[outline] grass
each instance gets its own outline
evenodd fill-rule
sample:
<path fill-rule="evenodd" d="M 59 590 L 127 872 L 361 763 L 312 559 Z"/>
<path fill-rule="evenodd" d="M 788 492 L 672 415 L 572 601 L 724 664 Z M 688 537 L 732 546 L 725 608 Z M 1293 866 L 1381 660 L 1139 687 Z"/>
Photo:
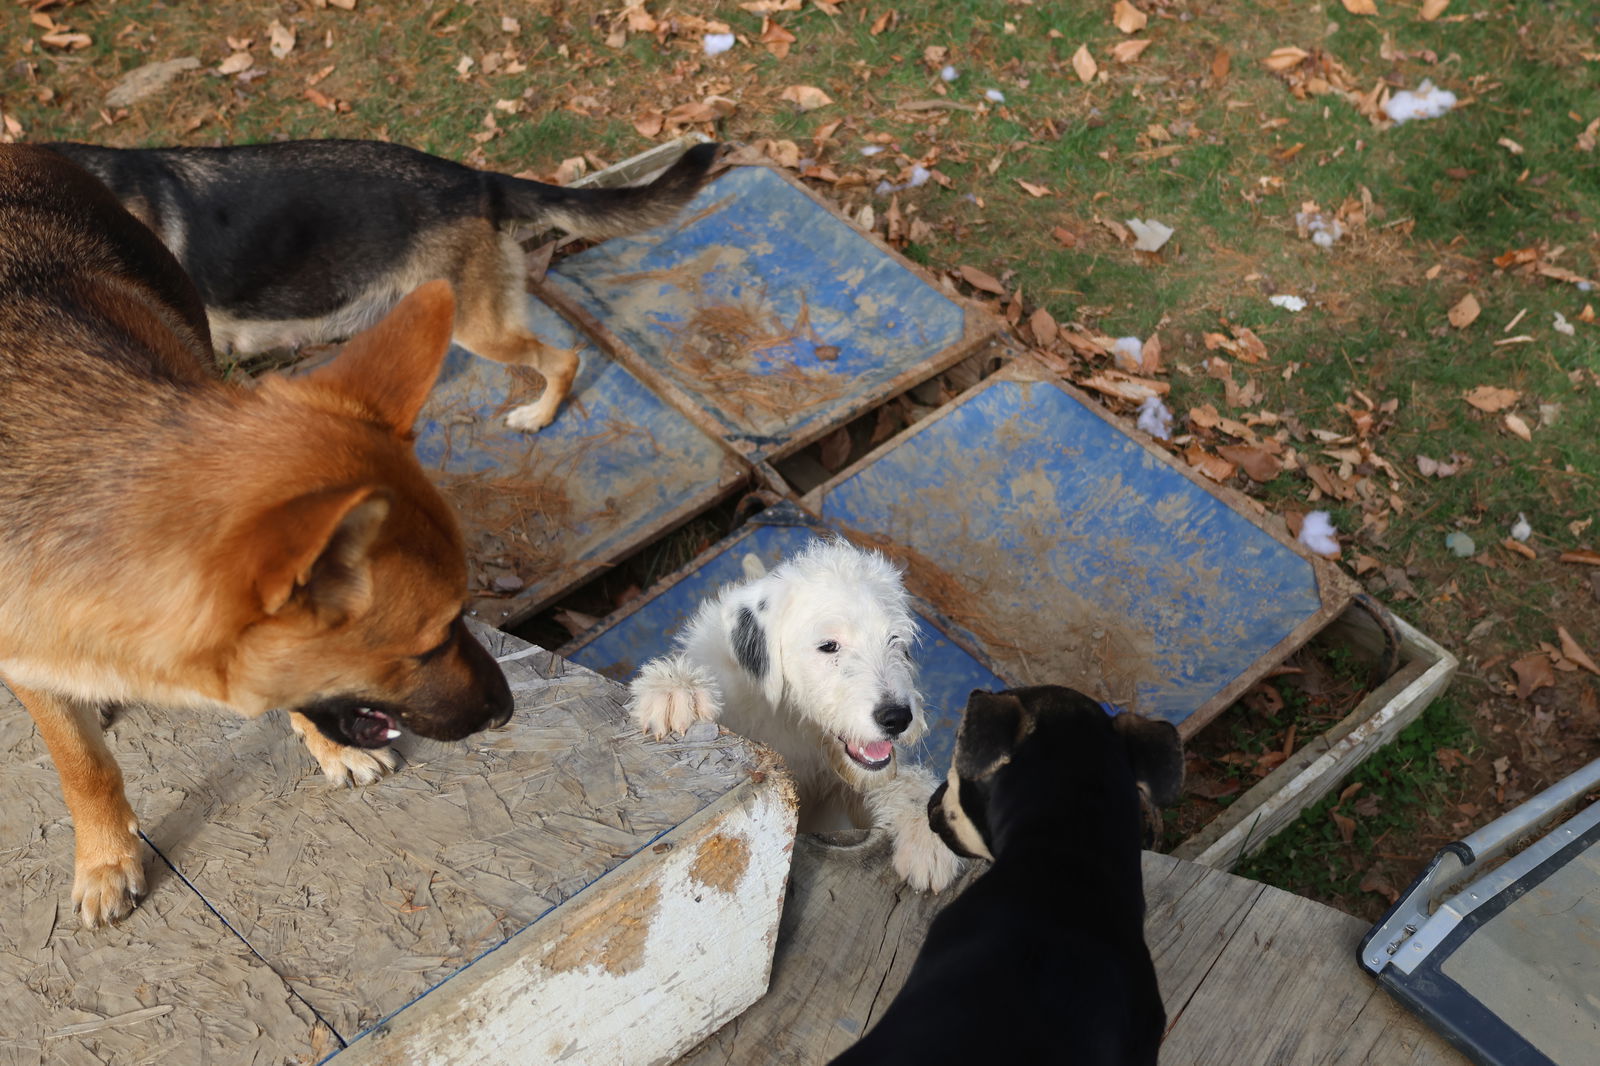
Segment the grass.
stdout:
<path fill-rule="evenodd" d="M 927 225 L 903 251 L 935 273 L 967 264 L 999 277 L 1058 320 L 1115 335 L 1161 333 L 1178 430 L 1203 449 L 1230 441 L 1183 423 L 1189 409 L 1208 402 L 1230 417 L 1276 415 L 1284 448 L 1336 468 L 1317 432 L 1356 435 L 1348 409 L 1394 402 L 1357 442 L 1394 467 L 1349 471 L 1367 492 L 1354 502 L 1319 499 L 1303 470 L 1292 467 L 1264 486 L 1234 479 L 1270 513 L 1327 508 L 1345 537 L 1346 559 L 1372 557 L 1369 588 L 1466 658 L 1468 678 L 1353 778 L 1378 807 L 1345 842 L 1325 801 L 1248 867 L 1251 874 L 1355 908 L 1383 895 L 1359 889 L 1378 849 L 1410 847 L 1419 863 L 1435 842 L 1397 837 L 1405 819 L 1420 819 L 1419 834 L 1449 831 L 1437 808 L 1468 772 L 1425 757 L 1438 744 L 1523 766 L 1527 787 L 1561 767 L 1528 763 L 1512 737 L 1529 707 L 1504 693 L 1505 660 L 1552 640 L 1558 623 L 1600 657 L 1600 610 L 1560 551 L 1600 541 L 1594 502 L 1600 482 L 1600 326 L 1577 321 L 1597 295 L 1546 277 L 1496 269 L 1492 258 L 1515 248 L 1565 249 L 1555 263 L 1590 278 L 1600 274 L 1600 151 L 1580 151 L 1577 137 L 1600 112 L 1600 42 L 1585 4 L 1455 0 L 1440 21 L 1422 22 L 1413 3 L 1393 0 L 1376 19 L 1351 16 L 1339 5 L 1270 0 L 1147 3 L 1149 48 L 1131 64 L 1111 59 L 1121 35 L 1100 5 L 948 0 L 922 5 L 850 0 L 834 16 L 814 3 L 770 17 L 797 38 L 785 58 L 760 46 L 765 17 L 732 3 L 646 5 L 672 32 L 634 32 L 617 42 L 622 4 L 437 3 L 400 13 L 365 0 L 349 12 L 302 3 L 223 2 L 200 8 L 134 0 L 48 8 L 51 17 L 93 38 L 80 52 L 47 48 L 18 4 L 0 16 L 0 109 L 34 139 L 73 138 L 117 144 L 212 143 L 305 136 L 385 136 L 480 165 L 544 175 L 584 151 L 610 162 L 650 146 L 649 118 L 716 94 L 736 101 L 735 113 L 705 130 L 727 140 L 790 140 L 841 178 L 827 190 L 853 215 L 870 202 L 882 221 L 889 202 L 871 189 L 921 161 L 945 179 L 895 194 L 902 211 Z M 1463 99 L 1445 118 L 1379 129 L 1338 94 L 1299 99 L 1260 60 L 1284 44 L 1332 54 L 1362 90 L 1437 82 Z M 1232 367 L 1262 395 L 1249 409 L 1229 409 L 1222 384 L 1205 373 L 1204 333 L 1250 325 L 1269 349 L 1266 363 Z M 102 94 L 119 74 L 150 60 L 195 54 L 206 68 L 121 115 L 102 114 Z M 601 611 L 608 596 L 667 571 L 716 530 L 711 519 L 677 546 L 656 547 L 635 570 L 600 584 L 580 610 Z M 1299 237 L 1293 216 L 1310 200 L 1329 211 L 1367 201 L 1368 219 L 1329 250 Z M 1465 391 L 1486 384 L 1515 389 L 1531 442 L 1461 400 Z M 1157 257 L 1121 246 L 1106 223 L 1156 217 L 1177 233 Z M 724 57 L 703 57 L 697 18 L 723 19 L 743 40 Z M 217 76 L 230 36 L 253 38 L 254 75 Z M 1520 511 L 1534 524 L 1532 561 L 1497 547 Z M 779 97 L 787 85 L 818 85 L 835 103 L 804 113 Z M 297 30 L 296 48 L 281 60 L 266 53 L 267 24 L 276 17 Z M 1592 677 L 1562 673 L 1559 708 L 1581 706 Z M 1477 322 L 1455 329 L 1446 312 L 1468 292 L 1482 305 Z M 1443 538 L 1460 529 L 1478 540 L 1476 561 L 1450 556 Z M 1423 478 L 1417 457 L 1462 459 L 1455 477 Z M 1102 73 L 1084 85 L 1070 61 L 1082 44 Z M 1267 296 L 1289 291 L 1309 300 L 1298 315 L 1268 305 Z M 1244 753 L 1268 747 L 1265 734 L 1229 738 Z M 1556 312 L 1577 325 L 1573 337 L 1552 329 Z M 319 107 L 311 87 L 347 109 Z M 901 108 L 936 99 L 955 107 Z"/>

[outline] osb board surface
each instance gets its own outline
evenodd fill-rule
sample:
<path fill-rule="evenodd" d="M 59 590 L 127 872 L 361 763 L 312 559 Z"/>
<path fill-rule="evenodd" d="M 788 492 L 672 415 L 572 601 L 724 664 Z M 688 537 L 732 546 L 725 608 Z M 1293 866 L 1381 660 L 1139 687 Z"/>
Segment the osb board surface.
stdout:
<path fill-rule="evenodd" d="M 11 1066 L 81 1066 L 198 1063 L 284 1064 L 314 1062 L 339 1044 L 268 965 L 251 953 L 157 857 L 143 849 L 150 897 L 116 928 L 82 931 L 71 909 L 72 836 L 54 768 L 26 713 L 8 692 L 0 687 L 0 1064 Z M 154 778 L 146 777 L 131 789 L 134 807 L 144 809 Z"/>
<path fill-rule="evenodd" d="M 1146 934 L 1169 1019 L 1160 1062 L 1169 1066 L 1244 1064 L 1255 1066 L 1354 1066 L 1358 1064 L 1463 1066 L 1458 1053 L 1388 998 L 1355 962 L 1355 946 L 1366 929 L 1363 922 L 1313 901 L 1165 855 L 1145 853 L 1143 867 L 1147 905 Z M 903 984 L 932 917 L 982 869 L 972 869 L 937 898 L 915 893 L 893 876 L 883 840 L 841 850 L 804 835 L 797 840 L 790 902 L 783 917 L 769 994 L 678 1061 L 677 1066 L 822 1066 L 875 1024 Z"/>
<path fill-rule="evenodd" d="M 1012 683 L 1068 683 L 1123 708 L 1166 718 L 1189 735 L 1336 613 L 1345 595 L 1324 579 L 1318 566 L 1061 384 L 1024 361 L 1010 366 L 807 496 L 805 503 L 825 521 L 880 546 L 908 564 L 908 586 L 964 628 Z"/>
<path fill-rule="evenodd" d="M 940 371 L 998 325 L 934 288 L 910 266 L 863 234 L 776 170 L 753 166 L 732 168 L 708 184 L 675 222 L 636 236 L 617 238 L 563 260 L 551 271 L 547 282 L 595 320 L 629 355 L 679 389 L 727 439 L 758 459 L 785 453 L 888 396 Z"/>
<path fill-rule="evenodd" d="M 189 883 L 342 1039 L 351 1039 L 532 922 L 737 785 L 756 765 L 757 749 L 710 726 L 665 744 L 642 738 L 624 712 L 624 689 L 512 637 L 479 627 L 477 631 L 496 655 L 528 652 L 503 664 L 518 702 L 511 726 L 452 745 L 402 739 L 403 768 L 377 784 L 355 789 L 330 789 L 281 714 L 247 721 L 216 712 L 137 710 L 118 721 L 111 738 L 145 834 L 182 877 L 161 877 L 158 859 L 147 864 L 154 885 L 138 915 L 193 898 Z M 72 846 L 63 821 L 41 844 L 65 898 Z M 225 1013 L 237 1007 L 200 997 L 191 1008 Z M 49 786 L 38 803 L 50 802 L 55 777 L 46 760 L 37 771 Z M 59 799 L 45 809 L 63 818 Z"/>
<path fill-rule="evenodd" d="M 543 379 L 533 370 L 493 362 L 453 347 L 418 422 L 416 448 L 421 461 L 460 515 L 468 543 L 474 611 L 492 626 L 524 618 L 611 562 L 624 557 L 672 525 L 709 506 L 748 477 L 750 468 L 582 337 L 539 299 L 528 299 L 529 328 L 548 345 L 578 349 L 581 367 L 572 391 L 553 423 L 534 435 L 511 429 L 504 422 L 509 409 L 538 399 Z"/>

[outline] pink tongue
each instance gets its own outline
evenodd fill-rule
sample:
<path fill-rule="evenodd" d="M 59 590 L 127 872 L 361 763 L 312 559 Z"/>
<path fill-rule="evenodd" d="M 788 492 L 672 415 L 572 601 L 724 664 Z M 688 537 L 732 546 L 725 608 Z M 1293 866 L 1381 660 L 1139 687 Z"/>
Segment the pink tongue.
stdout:
<path fill-rule="evenodd" d="M 876 763 L 888 759 L 892 752 L 893 746 L 891 741 L 884 740 L 865 745 L 854 749 L 860 758 L 867 762 Z"/>

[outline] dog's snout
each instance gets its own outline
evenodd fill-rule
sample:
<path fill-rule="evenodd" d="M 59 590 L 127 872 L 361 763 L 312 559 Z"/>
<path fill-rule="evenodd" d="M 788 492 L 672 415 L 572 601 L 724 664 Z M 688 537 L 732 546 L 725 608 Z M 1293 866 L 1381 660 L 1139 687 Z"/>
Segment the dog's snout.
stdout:
<path fill-rule="evenodd" d="M 913 716 L 911 709 L 907 703 L 899 701 L 884 701 L 876 707 L 873 714 L 874 721 L 890 736 L 898 736 L 910 726 Z"/>

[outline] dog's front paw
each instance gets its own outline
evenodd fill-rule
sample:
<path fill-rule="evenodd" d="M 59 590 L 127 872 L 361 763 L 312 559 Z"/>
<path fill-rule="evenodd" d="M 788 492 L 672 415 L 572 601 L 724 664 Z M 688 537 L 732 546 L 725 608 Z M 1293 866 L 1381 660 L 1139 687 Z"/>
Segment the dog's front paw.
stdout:
<path fill-rule="evenodd" d="M 927 826 L 923 825 L 920 830 L 914 829 L 903 834 L 895 843 L 892 861 L 895 870 L 909 886 L 918 891 L 939 893 L 950 884 L 961 870 L 962 860 Z"/>
<path fill-rule="evenodd" d="M 715 681 L 707 672 L 683 655 L 655 659 L 648 663 L 630 685 L 630 708 L 635 721 L 643 732 L 659 737 L 672 733 L 683 733 L 697 721 L 715 721 L 721 710 Z"/>
<path fill-rule="evenodd" d="M 525 432 L 537 432 L 550 424 L 555 418 L 558 408 L 555 403 L 546 404 L 542 400 L 520 406 L 510 411 L 506 416 L 506 423 L 509 428 Z"/>
<path fill-rule="evenodd" d="M 313 725 L 304 722 L 299 715 L 291 715 L 291 726 L 302 740 L 332 786 L 359 786 L 373 783 L 395 769 L 398 758 L 391 748 L 365 749 L 339 744 L 326 737 Z"/>
<path fill-rule="evenodd" d="M 83 928 L 92 929 L 116 922 L 130 914 L 147 889 L 137 846 L 137 838 L 130 833 L 125 848 L 126 854 L 88 856 L 80 855 L 76 861 L 72 900 Z"/>

